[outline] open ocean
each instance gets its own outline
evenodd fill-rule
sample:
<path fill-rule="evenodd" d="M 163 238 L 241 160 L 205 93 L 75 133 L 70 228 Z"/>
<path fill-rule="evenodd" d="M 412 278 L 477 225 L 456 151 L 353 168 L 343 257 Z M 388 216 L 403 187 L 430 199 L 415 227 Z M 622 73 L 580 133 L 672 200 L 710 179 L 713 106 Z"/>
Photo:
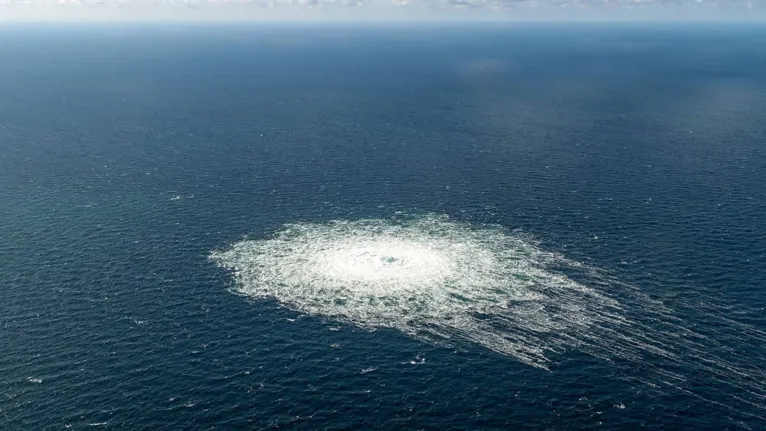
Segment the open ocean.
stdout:
<path fill-rule="evenodd" d="M 0 25 L 0 430 L 329 429 L 766 430 L 766 27 L 740 24 L 443 25 L 438 24 L 354 25 Z"/>

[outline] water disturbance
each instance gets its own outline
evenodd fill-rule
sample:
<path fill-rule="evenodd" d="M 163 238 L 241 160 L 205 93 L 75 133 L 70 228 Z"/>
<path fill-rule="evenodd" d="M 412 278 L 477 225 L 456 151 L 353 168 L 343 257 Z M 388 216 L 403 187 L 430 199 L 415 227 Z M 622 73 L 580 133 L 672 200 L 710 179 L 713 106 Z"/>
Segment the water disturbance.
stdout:
<path fill-rule="evenodd" d="M 390 219 L 340 220 L 323 224 L 291 223 L 267 239 L 246 240 L 233 244 L 228 250 L 212 252 L 211 258 L 234 274 L 237 292 L 253 298 L 273 298 L 286 307 L 310 315 L 327 317 L 366 329 L 393 328 L 418 339 L 445 346 L 471 342 L 538 368 L 549 369 L 554 356 L 572 348 L 609 361 L 618 360 L 643 368 L 640 376 L 633 378 L 651 387 L 670 386 L 696 396 L 687 386 L 689 376 L 673 370 L 683 364 L 726 386 L 733 404 L 745 404 L 758 415 L 763 414 L 764 370 L 739 366 L 706 350 L 705 336 L 684 326 L 661 302 L 650 299 L 634 287 L 613 280 L 597 270 L 544 249 L 529 235 L 495 226 L 474 226 L 439 215 L 414 216 L 401 216 Z M 747 335 L 763 341 L 765 335 L 749 327 Z M 578 281 L 565 273 L 577 274 Z"/>

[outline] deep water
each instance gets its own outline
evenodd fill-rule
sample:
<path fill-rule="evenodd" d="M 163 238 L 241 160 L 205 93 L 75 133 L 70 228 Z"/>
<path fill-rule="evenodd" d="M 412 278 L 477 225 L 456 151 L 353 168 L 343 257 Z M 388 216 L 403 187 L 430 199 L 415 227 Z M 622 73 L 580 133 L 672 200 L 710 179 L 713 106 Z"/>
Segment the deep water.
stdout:
<path fill-rule="evenodd" d="M 766 429 L 766 393 L 760 380 L 766 370 L 766 41 L 766 27 L 722 25 L 496 25 L 479 27 L 427 25 L 223 26 L 144 25 L 0 26 L 0 428 L 9 430 L 78 429 L 605 429 Z M 415 339 L 393 329 L 366 330 L 325 317 L 305 315 L 270 300 L 254 300 L 232 292 L 233 278 L 208 257 L 240 240 L 267 238 L 286 224 L 393 217 L 396 213 L 445 215 L 457 222 L 517 229 L 537 239 L 541 247 L 602 271 L 620 283 L 593 286 L 618 299 L 633 288 L 664 305 L 663 319 L 651 320 L 638 303 L 625 300 L 646 334 L 668 334 L 668 324 L 690 329 L 698 344 L 734 376 L 735 385 L 707 373 L 694 354 L 669 366 L 657 358 L 630 361 L 567 348 L 552 356 L 549 372 L 467 342 L 449 347 Z M 688 376 L 685 382 L 645 381 L 657 369 Z"/>

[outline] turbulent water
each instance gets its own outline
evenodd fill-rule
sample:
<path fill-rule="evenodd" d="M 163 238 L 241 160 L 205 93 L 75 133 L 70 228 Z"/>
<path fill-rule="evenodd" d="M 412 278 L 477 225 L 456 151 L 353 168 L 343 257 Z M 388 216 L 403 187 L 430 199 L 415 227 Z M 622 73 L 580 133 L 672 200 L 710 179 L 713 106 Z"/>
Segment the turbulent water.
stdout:
<path fill-rule="evenodd" d="M 210 257 L 235 275 L 237 292 L 253 298 L 271 298 L 288 307 L 312 315 L 329 317 L 368 329 L 393 328 L 420 339 L 443 345 L 469 341 L 536 367 L 546 368 L 550 355 L 576 348 L 603 359 L 646 363 L 649 357 L 661 357 L 671 365 L 654 366 L 638 379 L 652 387 L 665 384 L 684 391 L 687 373 L 673 371 L 678 365 L 706 372 L 728 387 L 723 405 L 734 410 L 740 402 L 758 409 L 754 416 L 766 420 L 766 368 L 733 363 L 706 351 L 705 336 L 684 325 L 660 301 L 653 301 L 636 290 L 558 254 L 544 251 L 531 236 L 493 226 L 473 226 L 436 215 L 416 216 L 398 215 L 391 219 L 339 220 L 324 224 L 300 223 L 286 225 L 270 238 L 237 242 L 229 250 L 213 252 Z M 720 316 L 710 316 L 733 329 L 747 332 L 740 336 L 749 342 L 766 343 L 766 334 L 754 328 L 735 324 Z M 585 273 L 583 283 L 565 276 L 567 269 Z M 628 308 L 642 311 L 628 315 Z M 602 288 L 589 287 L 589 281 Z"/>
<path fill-rule="evenodd" d="M 445 341 L 455 338 L 462 338 L 537 366 L 545 366 L 549 352 L 579 343 L 592 326 L 622 323 L 614 311 L 619 307 L 615 301 L 550 269 L 553 264 L 571 264 L 559 256 L 542 250 L 522 234 L 508 234 L 497 227 L 477 229 L 436 216 L 389 220 L 336 221 L 329 224 L 290 224 L 270 239 L 239 242 L 228 251 L 212 253 L 212 259 L 233 270 L 237 279 L 239 292 L 257 298 L 272 297 L 289 307 L 311 314 L 333 317 L 366 328 L 391 327 L 417 337 Z"/>

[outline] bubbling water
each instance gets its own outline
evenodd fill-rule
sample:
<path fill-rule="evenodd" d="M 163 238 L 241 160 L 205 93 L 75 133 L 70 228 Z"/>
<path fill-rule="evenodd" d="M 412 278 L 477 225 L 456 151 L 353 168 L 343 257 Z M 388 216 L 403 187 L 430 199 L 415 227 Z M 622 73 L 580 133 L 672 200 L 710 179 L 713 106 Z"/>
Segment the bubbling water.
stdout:
<path fill-rule="evenodd" d="M 545 367 L 550 352 L 581 343 L 581 334 L 593 325 L 624 324 L 616 312 L 620 305 L 614 300 L 549 268 L 556 266 L 577 266 L 557 254 L 544 251 L 532 240 L 520 234 L 512 235 L 497 227 L 474 228 L 467 224 L 454 222 L 444 216 L 431 216 L 385 220 L 335 221 L 327 224 L 300 223 L 287 225 L 270 239 L 239 242 L 226 251 L 213 252 L 212 259 L 236 274 L 238 291 L 254 298 L 273 298 L 288 307 L 308 314 L 330 317 L 369 329 L 388 327 L 434 342 L 462 339 L 517 358 L 530 365 Z"/>
<path fill-rule="evenodd" d="M 253 298 L 273 298 L 286 307 L 311 315 L 327 317 L 366 329 L 393 328 L 419 339 L 443 346 L 471 342 L 536 367 L 549 369 L 553 354 L 573 349 L 626 366 L 634 376 L 627 378 L 651 388 L 670 388 L 761 420 L 766 420 L 766 375 L 757 352 L 735 351 L 708 335 L 717 333 L 731 343 L 754 346 L 766 345 L 766 332 L 728 319 L 726 310 L 715 308 L 703 288 L 696 289 L 696 299 L 684 305 L 702 317 L 692 329 L 659 301 L 650 299 L 639 290 L 593 269 L 545 250 L 527 235 L 491 226 L 478 227 L 449 220 L 446 216 L 427 215 L 379 219 L 288 224 L 268 239 L 246 240 L 233 244 L 228 250 L 212 252 L 211 259 L 234 274 L 237 292 Z M 717 386 L 715 400 L 687 388 L 693 386 Z"/>

